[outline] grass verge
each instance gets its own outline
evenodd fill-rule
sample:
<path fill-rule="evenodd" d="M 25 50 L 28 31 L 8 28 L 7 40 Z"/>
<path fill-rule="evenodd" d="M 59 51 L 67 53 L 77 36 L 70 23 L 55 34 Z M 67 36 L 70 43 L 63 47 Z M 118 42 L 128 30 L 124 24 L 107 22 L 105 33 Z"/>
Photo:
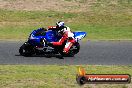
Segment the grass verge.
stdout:
<path fill-rule="evenodd" d="M 42 27 L 46 27 L 50 25 L 55 25 L 56 22 L 60 20 L 61 20 L 65 21 L 68 26 L 74 31 L 86 31 L 88 34 L 89 35 L 85 38 L 87 39 L 91 39 L 101 40 L 99 39 L 105 40 L 110 39 L 121 40 L 123 39 L 128 40 L 132 39 L 132 22 L 131 24 L 132 19 L 132 15 L 128 12 L 125 13 L 121 12 L 104 12 L 99 12 L 95 10 L 95 12 L 86 12 L 74 13 L 72 12 L 68 13 L 64 12 L 46 11 L 16 11 L 0 9 L 0 39 L 27 39 L 28 37 L 28 36 L 33 29 L 36 29 Z"/>
<path fill-rule="evenodd" d="M 39 66 L 33 65 L 0 65 L 0 88 L 54 88 L 80 88 L 80 87 L 76 82 L 76 78 L 77 70 L 78 66 L 76 65 L 67 65 L 63 66 L 53 65 L 37 65 Z M 132 66 L 110 66 L 92 65 L 82 65 L 89 75 L 90 74 L 124 74 L 128 74 L 132 75 Z M 132 84 L 115 84 L 111 85 L 107 84 L 93 84 L 95 85 L 90 84 L 88 85 L 81 86 L 81 87 L 90 88 L 96 87 L 99 88 L 130 88 L 131 85 L 132 87 Z"/>

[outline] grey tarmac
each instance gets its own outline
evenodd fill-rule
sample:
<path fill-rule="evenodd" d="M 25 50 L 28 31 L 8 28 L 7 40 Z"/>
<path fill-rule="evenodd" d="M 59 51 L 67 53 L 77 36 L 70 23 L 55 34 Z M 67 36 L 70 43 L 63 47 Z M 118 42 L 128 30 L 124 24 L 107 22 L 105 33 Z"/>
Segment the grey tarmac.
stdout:
<path fill-rule="evenodd" d="M 80 52 L 74 57 L 64 57 L 64 59 L 60 59 L 54 56 L 50 57 L 42 56 L 38 56 L 28 57 L 20 56 L 18 50 L 19 52 L 19 47 L 25 42 L 23 41 L 1 41 L 0 44 L 0 64 L 3 65 L 23 65 L 131 65 L 132 63 L 132 41 L 92 41 L 82 42 L 80 43 L 81 47 Z"/>

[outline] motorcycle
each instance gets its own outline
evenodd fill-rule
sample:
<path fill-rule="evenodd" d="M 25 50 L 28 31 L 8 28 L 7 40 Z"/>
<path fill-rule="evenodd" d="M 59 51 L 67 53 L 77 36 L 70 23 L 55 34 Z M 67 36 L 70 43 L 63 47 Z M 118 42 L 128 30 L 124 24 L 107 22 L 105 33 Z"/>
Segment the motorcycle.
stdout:
<path fill-rule="evenodd" d="M 46 31 L 41 28 L 40 28 L 36 30 L 33 30 L 29 37 L 27 42 L 26 42 L 20 47 L 19 51 L 20 55 L 25 56 L 39 55 L 52 54 L 60 54 L 64 56 L 72 56 L 72 57 L 79 52 L 80 48 L 79 40 L 80 40 L 86 36 L 86 32 L 83 32 L 79 31 L 73 32 L 75 40 L 76 41 L 70 49 L 68 53 L 67 54 L 63 53 L 63 49 L 66 43 L 66 41 L 61 45 L 63 46 L 54 46 L 52 47 L 47 45 L 46 42 L 46 41 L 51 42 L 55 42 L 60 41 L 58 40 L 62 37 L 54 30 L 50 30 L 50 29 L 47 31 Z"/>

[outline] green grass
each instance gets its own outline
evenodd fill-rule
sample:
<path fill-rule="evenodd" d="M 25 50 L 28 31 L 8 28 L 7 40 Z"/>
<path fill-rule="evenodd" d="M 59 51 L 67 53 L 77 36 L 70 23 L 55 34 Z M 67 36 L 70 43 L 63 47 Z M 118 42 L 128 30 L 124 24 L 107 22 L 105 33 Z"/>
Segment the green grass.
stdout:
<path fill-rule="evenodd" d="M 0 65 L 0 88 L 54 88 L 80 88 L 80 86 L 76 83 L 76 79 L 77 69 L 79 66 L 75 66 L 73 65 L 69 66 L 65 65 L 66 66 L 50 65 L 38 65 L 40 66 L 32 65 Z M 110 66 L 92 65 L 83 65 L 84 69 L 86 70 L 87 74 L 128 74 L 132 75 L 132 66 Z M 102 84 L 96 84 L 93 86 L 97 86 L 99 88 L 105 87 L 110 88 L 129 88 L 127 87 L 132 85 L 130 84 L 120 84 L 112 85 L 106 84 L 108 85 Z M 86 87 L 92 88 L 93 85 L 84 85 Z"/>
<path fill-rule="evenodd" d="M 94 40 L 94 39 L 98 40 L 102 39 L 106 40 L 113 39 L 117 40 L 126 39 L 132 39 L 132 13 L 131 15 L 132 7 L 132 1 L 128 0 L 97 0 L 96 3 L 91 3 L 91 7 L 88 8 L 92 11 L 86 12 L 65 12 L 47 11 L 28 11 L 20 10 L 22 11 L 14 10 L 10 10 L 0 9 L 0 39 L 27 39 L 28 36 L 31 31 L 40 27 L 46 27 L 50 25 L 55 25 L 56 22 L 60 20 L 65 21 L 66 25 L 67 25 L 74 31 L 86 31 L 88 34 L 86 38 L 87 39 L 89 39 Z M 88 1 L 86 0 L 65 0 L 70 2 L 74 1 L 77 2 L 84 2 L 88 3 Z"/>
<path fill-rule="evenodd" d="M 78 30 L 82 30 L 81 29 L 85 31 L 87 31 L 88 34 L 87 39 L 92 39 L 90 40 L 94 39 L 98 40 L 103 39 L 103 40 L 112 39 L 116 39 L 114 40 L 118 39 L 116 40 L 128 39 L 132 39 L 132 28 L 131 30 L 132 27 L 130 26 L 119 27 L 113 26 L 114 27 L 109 26 L 95 25 L 78 25 L 74 26 L 70 26 Z"/>
<path fill-rule="evenodd" d="M 69 13 L 62 12 L 61 14 L 61 12 L 49 11 L 43 12 L 45 11 L 22 11 L 8 10 L 0 9 L 0 22 L 4 22 L 2 21 L 7 22 L 33 22 L 31 21 L 36 22 L 34 21 L 39 22 L 44 22 L 42 21 L 46 22 L 45 21 L 47 22 L 47 20 L 51 19 L 55 20 L 53 19 L 64 19 L 73 18 L 77 16 L 77 14 Z"/>

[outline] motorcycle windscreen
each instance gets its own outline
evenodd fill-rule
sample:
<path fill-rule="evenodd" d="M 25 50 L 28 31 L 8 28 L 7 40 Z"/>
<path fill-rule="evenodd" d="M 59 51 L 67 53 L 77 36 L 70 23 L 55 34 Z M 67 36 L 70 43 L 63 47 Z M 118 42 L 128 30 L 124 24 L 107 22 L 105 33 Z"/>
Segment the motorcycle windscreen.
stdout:
<path fill-rule="evenodd" d="M 86 36 L 88 34 L 85 32 L 73 32 L 74 34 L 75 41 L 76 39 L 77 41 L 80 40 Z"/>

